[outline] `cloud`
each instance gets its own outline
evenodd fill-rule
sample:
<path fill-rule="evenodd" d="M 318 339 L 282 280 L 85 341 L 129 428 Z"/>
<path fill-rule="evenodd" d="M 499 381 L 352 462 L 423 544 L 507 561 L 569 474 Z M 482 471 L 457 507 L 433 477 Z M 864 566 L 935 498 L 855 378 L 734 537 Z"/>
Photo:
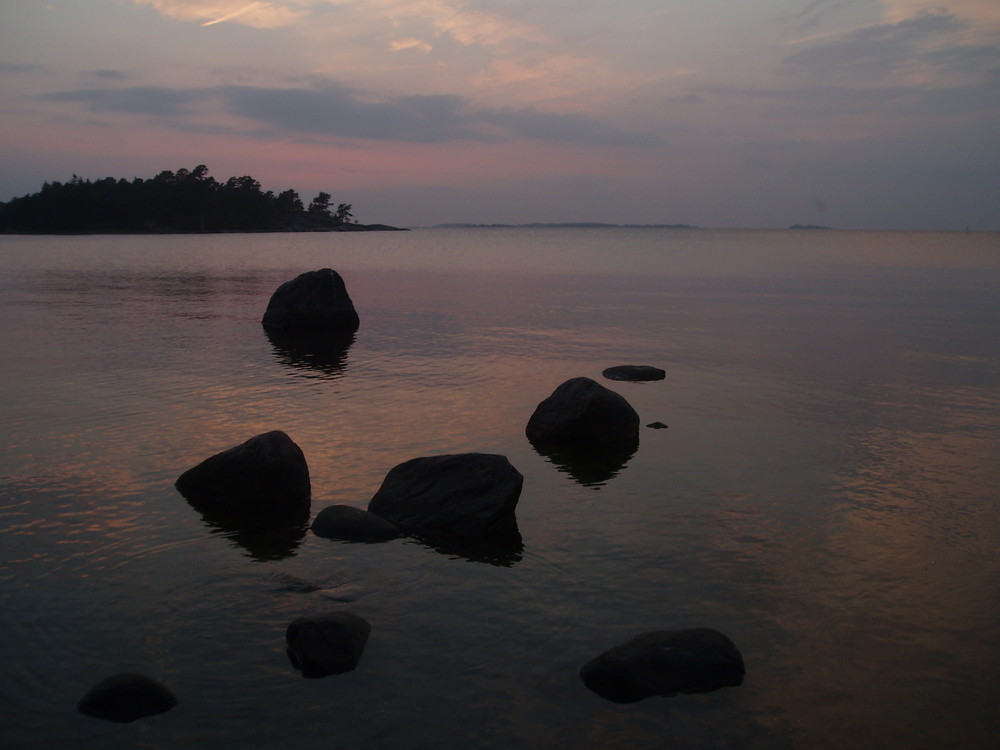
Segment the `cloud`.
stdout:
<path fill-rule="evenodd" d="M 191 106 L 199 97 L 191 91 L 171 89 L 155 86 L 141 86 L 122 88 L 96 88 L 61 91 L 39 97 L 44 100 L 85 104 L 92 112 L 115 112 L 156 116 L 175 116 L 194 113 Z"/>
<path fill-rule="evenodd" d="M 390 49 L 395 52 L 411 50 L 416 50 L 426 54 L 430 53 L 433 49 L 432 45 L 422 40 L 411 37 L 393 40 L 390 44 Z"/>
<path fill-rule="evenodd" d="M 952 15 L 925 15 L 914 19 L 908 19 L 895 23 L 881 23 L 853 30 L 834 40 L 810 46 L 786 56 L 781 62 L 800 71 L 826 77 L 846 75 L 852 77 L 861 75 L 868 79 L 882 78 L 913 64 L 927 46 L 940 39 L 942 35 L 962 28 L 962 24 Z"/>
<path fill-rule="evenodd" d="M 292 24 L 304 16 L 304 5 L 315 3 L 263 2 L 254 2 L 248 3 L 244 0 L 133 0 L 136 4 L 152 6 L 164 16 L 176 20 L 198 22 L 205 27 L 228 21 L 233 21 L 253 27 L 266 29 L 283 27 Z"/>
<path fill-rule="evenodd" d="M 41 97 L 50 101 L 82 104 L 94 112 L 135 114 L 166 119 L 160 124 L 177 129 L 202 128 L 205 113 L 215 107 L 215 112 L 242 117 L 266 128 L 268 137 L 326 137 L 414 143 L 440 143 L 462 141 L 499 142 L 519 139 L 554 142 L 604 144 L 627 146 L 655 144 L 661 142 L 655 134 L 629 132 L 583 116 L 548 113 L 529 108 L 493 108 L 476 106 L 456 95 L 409 95 L 380 97 L 335 83 L 327 83 L 311 88 L 289 88 L 242 86 L 217 86 L 201 88 L 175 88 L 152 86 L 66 90 Z"/>

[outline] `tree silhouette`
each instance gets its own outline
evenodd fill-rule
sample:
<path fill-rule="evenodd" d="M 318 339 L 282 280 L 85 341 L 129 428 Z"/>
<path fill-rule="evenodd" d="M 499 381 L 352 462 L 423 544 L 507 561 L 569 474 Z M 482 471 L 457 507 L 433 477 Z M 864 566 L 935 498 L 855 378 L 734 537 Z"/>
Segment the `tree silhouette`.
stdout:
<path fill-rule="evenodd" d="M 200 164 L 192 169 L 164 170 L 152 178 L 127 180 L 108 177 L 91 182 L 74 174 L 67 183 L 45 182 L 38 193 L 18 197 L 0 205 L 0 231 L 57 233 L 104 232 L 286 231 L 292 229 L 314 230 L 336 228 L 351 220 L 351 204 L 341 203 L 331 214 L 331 194 L 321 191 L 305 210 L 297 192 L 290 189 L 276 194 L 263 190 L 259 182 L 250 176 L 231 177 L 221 183 L 210 176 L 206 165 Z"/>

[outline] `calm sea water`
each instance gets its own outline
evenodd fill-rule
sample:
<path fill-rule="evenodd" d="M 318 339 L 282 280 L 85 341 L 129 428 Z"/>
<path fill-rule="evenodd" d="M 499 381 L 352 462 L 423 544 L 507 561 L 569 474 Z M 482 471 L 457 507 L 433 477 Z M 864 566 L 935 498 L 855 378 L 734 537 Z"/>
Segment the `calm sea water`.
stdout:
<path fill-rule="evenodd" d="M 0 237 L 0 746 L 7 748 L 880 748 L 985 748 L 997 740 L 1000 679 L 1000 234 L 673 230 L 457 229 L 368 234 L 170 236 Z M 503 453 L 526 477 L 517 515 L 524 549 L 493 560 L 442 551 L 404 540 L 378 545 L 335 543 L 302 530 L 275 542 L 205 522 L 172 488 L 179 473 L 213 453 L 271 428 L 285 430 L 304 449 L 313 480 L 313 513 L 334 502 L 365 507 L 389 468 L 412 457 L 470 450 Z M 666 381 L 638 384 L 602 381 L 667 430 L 643 429 L 639 451 L 613 476 L 578 476 L 536 454 L 523 435 L 533 408 L 563 380 L 628 363 L 662 366 Z M 741 687 L 621 706 L 587 691 L 576 672 L 591 657 L 645 630 L 713 626 L 742 650 L 748 674 Z M 325 357 L 284 350 L 268 341 L 258 322 L 272 290 L 289 277 L 324 266 L 341 271 L 361 317 L 361 329 L 347 351 Z M 357 671 L 319 680 L 302 679 L 284 654 L 284 627 L 297 616 L 339 609 L 354 611 L 372 622 L 372 635 Z M 77 714 L 74 704 L 94 682 L 116 671 L 142 671 L 166 681 L 182 701 L 169 713 L 118 726 Z"/>

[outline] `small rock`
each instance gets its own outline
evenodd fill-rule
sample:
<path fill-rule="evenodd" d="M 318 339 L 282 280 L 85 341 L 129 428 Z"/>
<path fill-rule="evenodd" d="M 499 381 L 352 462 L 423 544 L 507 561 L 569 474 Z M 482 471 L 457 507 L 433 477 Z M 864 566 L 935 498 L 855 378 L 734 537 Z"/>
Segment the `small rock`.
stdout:
<path fill-rule="evenodd" d="M 301 671 L 304 677 L 315 678 L 352 671 L 357 665 L 364 649 L 372 627 L 364 618 L 349 612 L 336 612 L 324 615 L 299 618 L 290 623 L 286 630 L 286 640 L 288 647 L 288 654 L 293 666 Z"/>
<path fill-rule="evenodd" d="M 179 703 L 177 697 L 161 683 L 145 675 L 133 673 L 120 673 L 108 677 L 93 686 L 80 700 L 77 705 L 79 711 L 90 716 L 120 723 L 127 723 L 146 716 L 164 713 Z"/>
<path fill-rule="evenodd" d="M 345 541 L 362 542 L 382 542 L 398 538 L 403 534 L 398 527 L 386 519 L 365 510 L 345 505 L 334 505 L 323 509 L 314 520 L 311 527 L 314 534 L 321 537 Z"/>
<path fill-rule="evenodd" d="M 666 374 L 664 370 L 652 366 L 644 365 L 622 365 L 605 369 L 602 373 L 603 376 L 612 380 L 640 382 L 645 381 L 656 381 L 665 379 Z"/>
<path fill-rule="evenodd" d="M 658 631 L 643 634 L 600 655 L 583 666 L 580 675 L 587 687 L 605 699 L 621 703 L 635 702 L 651 696 L 709 692 L 722 687 L 741 685 L 745 672 L 742 656 L 730 639 L 717 631 L 706 628 L 688 630 Z"/>
<path fill-rule="evenodd" d="M 647 425 L 648 428 L 657 429 L 665 429 L 669 426 L 664 423 L 659 421 L 655 421 Z"/>

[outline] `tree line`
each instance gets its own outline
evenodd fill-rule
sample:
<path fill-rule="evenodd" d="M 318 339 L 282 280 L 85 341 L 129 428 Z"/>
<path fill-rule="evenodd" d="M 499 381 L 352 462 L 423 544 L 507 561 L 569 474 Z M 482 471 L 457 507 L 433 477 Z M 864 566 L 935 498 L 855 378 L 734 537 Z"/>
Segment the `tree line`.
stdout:
<path fill-rule="evenodd" d="M 330 193 L 320 192 L 306 207 L 296 191 L 289 189 L 277 194 L 262 190 L 260 183 L 250 176 L 232 177 L 221 183 L 210 176 L 206 165 L 198 165 L 193 170 L 163 171 L 151 178 L 85 180 L 75 175 L 67 182 L 46 182 L 39 192 L 0 203 L 0 231 L 29 233 L 176 232 L 305 231 L 337 228 L 352 222 L 352 205 L 344 203 L 332 205 Z"/>

